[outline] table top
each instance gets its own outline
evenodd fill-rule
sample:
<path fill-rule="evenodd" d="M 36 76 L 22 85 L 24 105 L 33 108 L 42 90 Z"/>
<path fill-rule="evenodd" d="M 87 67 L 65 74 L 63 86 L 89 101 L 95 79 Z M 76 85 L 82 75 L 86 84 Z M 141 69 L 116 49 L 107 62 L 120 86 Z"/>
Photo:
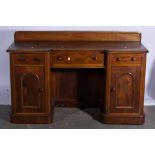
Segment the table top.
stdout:
<path fill-rule="evenodd" d="M 123 41 L 62 41 L 49 41 L 51 42 L 43 41 L 22 41 L 20 42 L 15 42 L 11 45 L 7 51 L 10 52 L 20 52 L 25 51 L 29 52 L 36 51 L 46 52 L 60 50 L 72 51 L 77 50 L 80 52 L 81 51 L 87 50 L 87 51 L 91 50 L 95 50 L 102 51 L 106 50 L 106 52 L 110 51 L 111 52 L 148 52 L 148 51 L 141 43 L 141 42 Z"/>

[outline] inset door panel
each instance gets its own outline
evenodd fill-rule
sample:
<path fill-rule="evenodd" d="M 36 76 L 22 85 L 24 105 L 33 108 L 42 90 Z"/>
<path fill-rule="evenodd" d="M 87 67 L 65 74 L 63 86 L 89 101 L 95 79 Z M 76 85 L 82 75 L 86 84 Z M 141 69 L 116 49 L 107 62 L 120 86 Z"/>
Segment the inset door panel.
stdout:
<path fill-rule="evenodd" d="M 30 66 L 32 67 L 15 67 L 15 82 L 16 100 L 16 109 L 17 113 L 23 112 L 27 113 L 36 112 L 43 112 L 45 108 L 44 106 L 45 104 L 45 78 L 44 67 L 34 67 Z"/>
<path fill-rule="evenodd" d="M 110 112 L 117 113 L 125 113 L 138 112 L 139 108 L 140 87 L 141 69 L 140 67 L 139 67 L 112 67 L 111 82 L 111 95 L 110 108 Z"/>

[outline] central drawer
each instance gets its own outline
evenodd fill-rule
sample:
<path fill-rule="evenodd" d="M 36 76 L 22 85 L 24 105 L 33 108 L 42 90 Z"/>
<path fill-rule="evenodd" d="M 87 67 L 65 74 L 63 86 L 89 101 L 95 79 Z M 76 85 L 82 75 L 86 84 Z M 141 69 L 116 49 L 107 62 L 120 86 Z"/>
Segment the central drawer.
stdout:
<path fill-rule="evenodd" d="M 104 53 L 103 53 L 99 51 L 55 51 L 51 53 L 51 67 L 54 68 L 105 68 L 104 59 Z"/>

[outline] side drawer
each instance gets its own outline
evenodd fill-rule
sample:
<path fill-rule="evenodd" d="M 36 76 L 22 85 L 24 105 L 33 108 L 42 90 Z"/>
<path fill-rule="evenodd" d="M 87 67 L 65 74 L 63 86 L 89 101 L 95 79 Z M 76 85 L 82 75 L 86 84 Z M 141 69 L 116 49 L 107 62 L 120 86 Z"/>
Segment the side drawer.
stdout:
<path fill-rule="evenodd" d="M 14 54 L 14 64 L 21 65 L 44 65 L 45 63 L 45 55 L 43 54 Z"/>
<path fill-rule="evenodd" d="M 137 65 L 142 63 L 142 55 L 140 54 L 119 54 L 115 53 L 117 54 L 112 54 L 111 59 L 111 64 L 114 65 L 124 65 L 122 64 L 126 65 L 124 64 L 131 65 Z"/>

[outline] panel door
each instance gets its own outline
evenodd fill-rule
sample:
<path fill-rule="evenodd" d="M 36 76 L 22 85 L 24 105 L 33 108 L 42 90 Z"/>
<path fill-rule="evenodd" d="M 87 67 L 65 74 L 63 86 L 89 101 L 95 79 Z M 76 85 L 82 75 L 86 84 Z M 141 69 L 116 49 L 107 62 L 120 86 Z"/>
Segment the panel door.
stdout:
<path fill-rule="evenodd" d="M 24 67 L 26 66 L 21 67 L 17 66 L 15 68 L 15 86 L 16 104 L 16 112 L 19 113 L 41 113 L 45 111 L 45 74 L 44 67 L 36 66 L 30 66 Z"/>
<path fill-rule="evenodd" d="M 139 67 L 134 67 L 132 66 L 128 67 L 114 66 L 116 67 L 112 67 L 111 80 L 111 85 L 110 108 L 110 112 L 115 113 L 137 113 L 139 109 L 140 90 L 141 71 L 141 68 Z"/>

